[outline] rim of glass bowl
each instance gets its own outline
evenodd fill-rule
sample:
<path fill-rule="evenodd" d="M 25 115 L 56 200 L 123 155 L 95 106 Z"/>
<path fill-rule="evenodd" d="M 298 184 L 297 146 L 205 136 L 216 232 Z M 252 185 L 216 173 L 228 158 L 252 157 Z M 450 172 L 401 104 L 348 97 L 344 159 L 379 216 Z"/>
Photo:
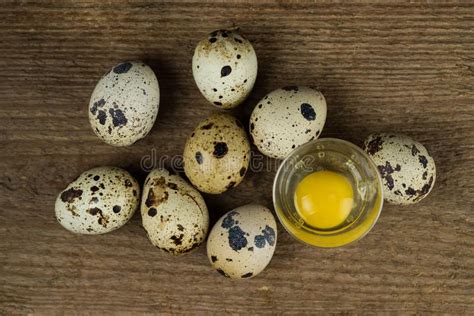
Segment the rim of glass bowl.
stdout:
<path fill-rule="evenodd" d="M 322 248 L 336 248 L 346 246 L 360 240 L 370 232 L 377 222 L 382 210 L 384 201 L 382 179 L 375 164 L 365 151 L 351 142 L 345 140 L 334 138 L 318 138 L 320 139 L 313 140 L 300 146 L 288 154 L 280 165 L 274 179 L 272 191 L 272 199 L 276 214 L 280 222 L 284 228 L 292 237 L 298 241 L 313 247 Z M 372 219 L 372 223 L 359 235 L 355 238 L 345 243 L 334 245 L 313 244 L 300 238 L 294 234 L 284 221 L 287 217 L 282 209 L 277 205 L 282 203 L 277 202 L 277 193 L 278 189 L 277 186 L 285 165 L 297 154 L 303 151 L 305 148 L 315 146 L 317 143 L 327 142 L 340 143 L 350 147 L 361 154 L 366 159 L 368 163 L 375 172 L 378 186 L 378 194 L 376 198 L 376 202 L 375 209 L 379 203 L 379 205 L 374 218 Z M 334 238 L 334 235 L 330 235 L 321 238 Z M 367 219 L 362 222 L 363 224 Z"/>

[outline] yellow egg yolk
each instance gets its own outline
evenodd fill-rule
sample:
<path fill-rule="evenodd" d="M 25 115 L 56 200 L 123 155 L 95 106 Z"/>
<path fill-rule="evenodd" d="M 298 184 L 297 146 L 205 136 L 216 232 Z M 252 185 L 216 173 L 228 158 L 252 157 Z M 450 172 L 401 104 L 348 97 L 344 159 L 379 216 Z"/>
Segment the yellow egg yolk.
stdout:
<path fill-rule="evenodd" d="M 350 182 L 344 175 L 332 171 L 324 170 L 314 172 L 308 175 L 297 185 L 294 197 L 295 206 L 298 213 L 305 222 L 307 224 L 316 228 L 323 229 L 327 229 L 335 227 L 343 223 L 350 213 L 353 206 L 353 190 Z"/>

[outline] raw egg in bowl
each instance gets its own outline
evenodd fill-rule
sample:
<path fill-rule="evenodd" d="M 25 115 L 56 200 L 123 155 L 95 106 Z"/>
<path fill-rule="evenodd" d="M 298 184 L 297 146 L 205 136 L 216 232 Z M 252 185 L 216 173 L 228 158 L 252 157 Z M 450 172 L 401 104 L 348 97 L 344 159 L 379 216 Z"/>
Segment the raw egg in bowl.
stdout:
<path fill-rule="evenodd" d="M 273 190 L 273 200 L 276 213 L 284 228 L 296 239 L 313 246 L 327 248 L 338 247 L 348 244 L 365 236 L 375 224 L 382 210 L 383 200 L 382 182 L 376 166 L 363 150 L 351 143 L 343 140 L 330 138 L 323 138 L 306 143 L 290 153 L 280 166 L 274 181 Z"/>

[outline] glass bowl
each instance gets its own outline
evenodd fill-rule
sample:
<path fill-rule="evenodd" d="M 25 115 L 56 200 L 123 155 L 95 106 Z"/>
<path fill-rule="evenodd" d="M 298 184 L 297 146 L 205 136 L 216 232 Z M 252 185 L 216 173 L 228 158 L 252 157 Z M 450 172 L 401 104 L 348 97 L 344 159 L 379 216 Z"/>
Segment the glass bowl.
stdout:
<path fill-rule="evenodd" d="M 289 154 L 278 169 L 273 186 L 273 201 L 276 213 L 284 228 L 295 238 L 300 241 L 316 247 L 331 248 L 346 245 L 363 237 L 369 232 L 376 222 L 382 210 L 383 198 L 382 182 L 376 166 L 363 150 L 351 143 L 343 140 L 331 138 L 322 138 L 307 143 L 299 147 Z M 338 172 L 344 175 L 350 180 L 354 194 L 354 201 L 352 209 L 344 222 L 337 226 L 330 229 L 319 229 L 306 223 L 298 213 L 294 204 L 294 197 L 296 186 L 306 175 L 321 170 L 328 170 Z"/>

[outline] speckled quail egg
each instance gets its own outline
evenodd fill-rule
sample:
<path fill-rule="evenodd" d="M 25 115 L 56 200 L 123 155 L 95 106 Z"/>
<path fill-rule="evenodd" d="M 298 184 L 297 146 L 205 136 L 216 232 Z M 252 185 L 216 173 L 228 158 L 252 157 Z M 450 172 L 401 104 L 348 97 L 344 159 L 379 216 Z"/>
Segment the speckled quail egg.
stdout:
<path fill-rule="evenodd" d="M 436 177 L 436 169 L 434 161 L 424 146 L 420 143 L 405 135 L 395 134 L 375 134 L 369 136 L 364 143 L 364 149 L 372 159 L 377 166 L 383 180 L 384 188 L 384 197 L 386 201 L 393 204 L 402 205 L 412 204 L 420 201 L 427 196 L 433 187 Z"/>
<path fill-rule="evenodd" d="M 127 146 L 132 144 L 146 136 L 152 128 L 158 113 L 160 96 L 158 81 L 152 69 L 147 65 L 141 62 L 134 62 L 130 61 L 121 63 L 115 66 L 100 79 L 95 88 L 92 94 L 89 105 L 89 120 L 93 130 L 97 136 L 110 145 L 119 146 Z"/>
<path fill-rule="evenodd" d="M 207 243 L 207 255 L 213 267 L 224 276 L 237 279 L 242 278 L 250 278 L 254 277 L 264 270 L 271 260 L 276 247 L 277 237 L 277 231 L 275 219 L 270 210 L 261 205 L 249 204 L 237 208 L 227 213 L 219 219 L 210 232 Z"/>
<path fill-rule="evenodd" d="M 148 176 L 145 181 L 141 205 L 141 213 L 143 226 L 151 243 L 160 249 L 174 255 L 178 255 L 189 252 L 197 247 L 204 241 L 208 231 L 209 219 L 208 211 L 205 202 L 200 193 L 178 175 L 172 174 L 168 171 L 164 169 L 154 169 Z"/>
<path fill-rule="evenodd" d="M 200 122 L 186 142 L 184 152 L 184 169 L 187 176 L 193 185 L 201 191 L 207 193 L 216 194 L 221 193 L 239 184 L 242 180 L 249 166 L 250 154 L 250 145 L 245 132 L 240 122 L 234 117 L 228 114 L 219 112 L 214 112 L 207 118 Z"/>
<path fill-rule="evenodd" d="M 63 227 L 72 232 L 83 234 L 101 234 L 109 232 L 119 228 L 125 224 L 133 215 L 139 204 L 140 187 L 135 179 L 126 171 L 120 168 L 114 167 L 97 167 L 84 172 L 76 180 L 69 184 L 65 190 L 60 193 L 55 202 L 55 214 L 58 221 Z"/>
<path fill-rule="evenodd" d="M 283 159 L 294 149 L 318 137 L 321 133 L 325 123 L 327 111 L 326 102 L 322 93 L 311 88 L 305 87 L 290 86 L 273 91 L 264 97 L 257 105 L 252 112 L 250 120 L 250 131 L 254 143 L 260 151 L 265 155 L 275 158 Z"/>
<path fill-rule="evenodd" d="M 208 37 L 200 41 L 197 46 L 194 53 L 192 63 L 193 75 L 196 83 L 203 96 L 210 102 L 218 107 L 226 109 L 235 107 L 245 100 L 253 88 L 257 75 L 257 58 L 251 43 L 236 30 L 219 30 L 210 33 Z"/>

